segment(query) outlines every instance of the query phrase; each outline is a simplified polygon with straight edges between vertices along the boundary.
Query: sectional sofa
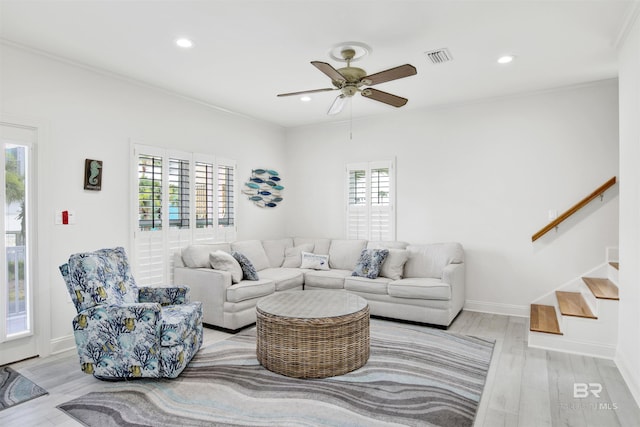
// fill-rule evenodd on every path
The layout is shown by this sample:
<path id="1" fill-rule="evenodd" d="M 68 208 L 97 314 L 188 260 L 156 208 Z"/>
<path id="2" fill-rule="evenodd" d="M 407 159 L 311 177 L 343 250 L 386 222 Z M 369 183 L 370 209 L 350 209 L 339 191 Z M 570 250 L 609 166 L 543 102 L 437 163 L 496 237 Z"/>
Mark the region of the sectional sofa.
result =
<path id="1" fill-rule="evenodd" d="M 174 255 L 174 283 L 188 285 L 191 289 L 191 300 L 203 302 L 203 323 L 228 330 L 236 330 L 256 322 L 255 306 L 258 300 L 275 292 L 327 289 L 348 291 L 366 299 L 369 303 L 371 315 L 448 327 L 461 310 L 465 300 L 465 276 L 464 251 L 460 243 L 410 244 L 402 242 L 379 242 L 356 240 L 293 237 L 273 240 L 250 240 L 225 243 L 190 245 Z M 250 261 L 258 275 L 250 281 L 216 262 L 216 257 L 227 253 L 241 254 Z M 354 269 L 361 268 L 363 252 L 380 254 L 380 251 L 363 251 L 377 248 L 387 254 L 376 278 L 354 276 Z M 212 262 L 220 268 L 212 268 Z"/>

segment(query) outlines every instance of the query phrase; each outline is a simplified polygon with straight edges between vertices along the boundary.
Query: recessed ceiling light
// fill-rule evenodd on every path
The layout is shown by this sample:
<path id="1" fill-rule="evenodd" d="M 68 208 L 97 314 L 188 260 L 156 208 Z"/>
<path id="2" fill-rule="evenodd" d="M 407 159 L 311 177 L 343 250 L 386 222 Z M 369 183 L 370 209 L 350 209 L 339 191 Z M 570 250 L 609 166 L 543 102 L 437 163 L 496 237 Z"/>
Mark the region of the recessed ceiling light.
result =
<path id="1" fill-rule="evenodd" d="M 309 96 L 302 96 L 300 99 L 300 101 L 305 102 L 307 102 L 311 101 L 311 97 Z"/>
<path id="2" fill-rule="evenodd" d="M 186 38 L 180 38 L 175 40 L 175 42 L 177 46 L 184 48 L 190 48 L 193 46 L 193 42 L 190 39 Z"/>
<path id="3" fill-rule="evenodd" d="M 515 56 L 511 55 L 505 55 L 498 58 L 497 62 L 500 64 L 507 64 L 511 62 L 515 59 Z"/>

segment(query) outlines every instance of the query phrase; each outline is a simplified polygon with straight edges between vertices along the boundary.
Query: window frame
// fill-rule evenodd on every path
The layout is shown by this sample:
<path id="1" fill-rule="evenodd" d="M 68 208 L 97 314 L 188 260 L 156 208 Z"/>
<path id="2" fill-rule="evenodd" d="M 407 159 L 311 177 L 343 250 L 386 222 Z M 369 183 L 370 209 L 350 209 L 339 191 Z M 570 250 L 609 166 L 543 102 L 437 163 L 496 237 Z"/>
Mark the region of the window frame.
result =
<path id="1" fill-rule="evenodd" d="M 345 165 L 345 237 L 349 239 L 384 240 L 396 240 L 396 214 L 395 198 L 396 193 L 395 158 L 390 160 L 349 163 Z M 388 168 L 388 189 L 385 204 L 373 203 L 373 194 L 372 171 Z M 360 190 L 357 184 L 354 194 L 352 183 L 352 172 L 364 171 L 364 188 Z M 381 230 L 375 226 L 380 224 L 380 219 L 385 217 L 388 226 Z"/>

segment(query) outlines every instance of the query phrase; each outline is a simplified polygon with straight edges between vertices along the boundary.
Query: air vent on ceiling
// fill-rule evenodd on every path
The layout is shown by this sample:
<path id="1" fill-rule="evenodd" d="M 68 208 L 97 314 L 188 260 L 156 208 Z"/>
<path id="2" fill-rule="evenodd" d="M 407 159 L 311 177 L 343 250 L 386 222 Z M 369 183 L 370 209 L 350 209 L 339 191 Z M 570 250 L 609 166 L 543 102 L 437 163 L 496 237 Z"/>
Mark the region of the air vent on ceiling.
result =
<path id="1" fill-rule="evenodd" d="M 438 64 L 450 61 L 453 59 L 450 53 L 447 48 L 443 48 L 439 49 L 425 52 L 425 54 L 430 61 L 434 64 Z"/>

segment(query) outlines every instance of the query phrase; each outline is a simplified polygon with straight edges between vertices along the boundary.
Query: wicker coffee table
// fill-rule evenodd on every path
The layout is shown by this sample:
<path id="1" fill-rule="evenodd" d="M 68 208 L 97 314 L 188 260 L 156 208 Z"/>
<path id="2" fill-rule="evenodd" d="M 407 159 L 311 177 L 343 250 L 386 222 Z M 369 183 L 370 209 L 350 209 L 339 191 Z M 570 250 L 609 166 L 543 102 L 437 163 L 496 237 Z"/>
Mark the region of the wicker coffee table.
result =
<path id="1" fill-rule="evenodd" d="M 277 293 L 262 299 L 257 303 L 257 359 L 267 369 L 286 376 L 300 378 L 321 378 L 345 374 L 364 365 L 369 357 L 370 346 L 369 325 L 369 308 L 366 300 L 356 295 L 341 291 L 326 291 L 315 290 L 307 291 Z"/>

